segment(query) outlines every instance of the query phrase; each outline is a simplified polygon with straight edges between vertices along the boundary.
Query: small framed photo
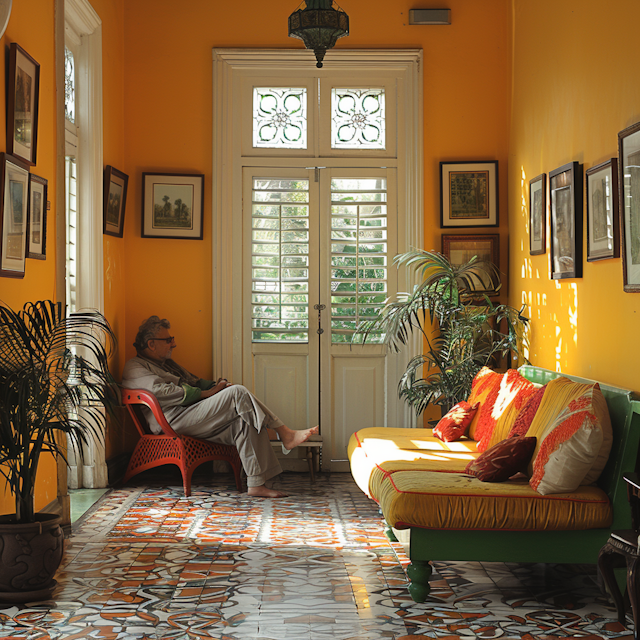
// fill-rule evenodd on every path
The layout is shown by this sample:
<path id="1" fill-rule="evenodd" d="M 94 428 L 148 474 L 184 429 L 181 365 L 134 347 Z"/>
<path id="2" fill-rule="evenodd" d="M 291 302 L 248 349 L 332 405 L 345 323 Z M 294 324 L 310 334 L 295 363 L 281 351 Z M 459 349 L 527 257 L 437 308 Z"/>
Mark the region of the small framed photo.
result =
<path id="1" fill-rule="evenodd" d="M 476 256 L 478 260 L 489 262 L 499 269 L 499 234 L 457 235 L 442 234 L 442 252 L 454 266 L 461 266 Z M 474 291 L 491 295 L 499 295 L 489 281 L 483 282 L 479 281 L 474 284 Z"/>
<path id="2" fill-rule="evenodd" d="M 203 231 L 204 175 L 199 174 L 143 173 L 143 197 L 142 238 L 202 239 Z"/>
<path id="3" fill-rule="evenodd" d="M 478 162 L 440 162 L 441 218 L 441 228 L 461 227 L 498 226 L 498 161 L 480 161 Z"/>
<path id="4" fill-rule="evenodd" d="M 27 257 L 42 260 L 46 260 L 46 229 L 47 215 L 48 181 L 41 177 L 33 174 L 29 174 L 29 186 L 27 240 Z"/>
<path id="5" fill-rule="evenodd" d="M 11 43 L 9 57 L 8 102 L 7 107 L 7 149 L 8 153 L 21 159 L 31 166 L 36 165 L 40 66 L 25 50 L 16 43 Z"/>
<path id="6" fill-rule="evenodd" d="M 551 212 L 551 279 L 557 279 L 578 278 L 582 277 L 582 165 L 576 162 L 571 162 L 549 173 L 549 180 Z"/>
<path id="7" fill-rule="evenodd" d="M 104 195 L 103 218 L 103 234 L 123 238 L 123 233 L 125 212 L 128 181 L 128 176 L 122 172 L 107 164 L 104 175 Z"/>
<path id="8" fill-rule="evenodd" d="M 24 161 L 1 152 L 0 157 L 0 232 L 1 236 L 0 253 L 0 276 L 19 278 L 24 277 L 27 239 L 27 215 L 29 184 L 29 167 Z"/>
<path id="9" fill-rule="evenodd" d="M 618 181 L 617 158 L 612 159 L 586 170 L 587 250 L 587 262 L 619 257 L 620 253 L 619 232 Z"/>
<path id="10" fill-rule="evenodd" d="M 546 191 L 546 174 L 542 174 L 530 180 L 529 203 L 530 255 L 540 255 L 546 253 L 546 226 L 547 218 L 546 214 L 547 210 Z"/>
<path id="11" fill-rule="evenodd" d="M 636 123 L 619 133 L 619 185 L 620 219 L 623 265 L 623 287 L 625 292 L 640 292 L 640 123 Z"/>

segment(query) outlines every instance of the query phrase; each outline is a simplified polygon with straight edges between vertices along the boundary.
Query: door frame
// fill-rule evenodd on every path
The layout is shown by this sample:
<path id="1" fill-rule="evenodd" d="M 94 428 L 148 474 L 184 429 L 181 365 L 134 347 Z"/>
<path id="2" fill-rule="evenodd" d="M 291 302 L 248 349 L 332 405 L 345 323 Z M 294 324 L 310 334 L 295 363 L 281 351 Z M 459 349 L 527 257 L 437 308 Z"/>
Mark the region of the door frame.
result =
<path id="1" fill-rule="evenodd" d="M 242 296 L 243 239 L 243 168 L 247 166 L 265 166 L 260 157 L 242 157 L 242 122 L 238 102 L 241 97 L 241 78 L 246 75 L 269 74 L 274 71 L 315 69 L 314 57 L 304 50 L 270 49 L 223 49 L 213 48 L 213 159 L 212 182 L 212 298 L 213 370 L 215 375 L 225 375 L 242 384 L 244 344 L 242 326 L 243 303 Z M 422 49 L 374 50 L 339 50 L 332 51 L 331 66 L 337 71 L 357 74 L 364 69 L 371 72 L 393 73 L 398 83 L 397 130 L 397 158 L 384 160 L 379 157 L 306 157 L 281 159 L 281 166 L 366 167 L 397 166 L 398 251 L 403 252 L 411 248 L 422 248 L 424 244 L 423 148 L 423 94 Z M 395 381 L 411 357 L 421 351 L 423 345 L 416 334 L 408 348 L 394 359 Z M 416 415 L 403 403 L 397 403 L 394 424 L 405 426 L 416 426 Z M 398 272 L 398 291 L 412 289 L 413 277 L 406 268 Z"/>

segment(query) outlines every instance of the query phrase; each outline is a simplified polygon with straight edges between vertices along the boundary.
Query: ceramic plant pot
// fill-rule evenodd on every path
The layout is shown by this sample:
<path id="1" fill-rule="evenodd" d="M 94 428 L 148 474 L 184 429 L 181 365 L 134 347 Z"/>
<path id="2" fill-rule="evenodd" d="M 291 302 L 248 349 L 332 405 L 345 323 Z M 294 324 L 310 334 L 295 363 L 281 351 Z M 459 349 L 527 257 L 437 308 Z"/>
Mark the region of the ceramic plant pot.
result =
<path id="1" fill-rule="evenodd" d="M 48 599 L 56 586 L 56 582 L 53 577 L 62 560 L 64 535 L 60 525 L 61 517 L 54 514 L 37 513 L 35 523 L 17 524 L 14 516 L 0 516 L 0 602 L 28 602 Z"/>

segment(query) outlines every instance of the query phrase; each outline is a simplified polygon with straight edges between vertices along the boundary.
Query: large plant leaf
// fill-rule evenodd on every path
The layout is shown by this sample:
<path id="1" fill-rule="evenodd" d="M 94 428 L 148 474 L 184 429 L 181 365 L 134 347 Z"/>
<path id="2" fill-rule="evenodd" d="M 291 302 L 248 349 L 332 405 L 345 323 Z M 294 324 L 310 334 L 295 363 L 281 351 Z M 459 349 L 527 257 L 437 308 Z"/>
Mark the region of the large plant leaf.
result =
<path id="1" fill-rule="evenodd" d="M 0 469 L 16 499 L 16 513 L 19 521 L 33 521 L 33 493 L 36 474 L 41 454 L 47 452 L 64 457 L 65 445 L 58 445 L 56 434 L 67 435 L 80 454 L 89 434 L 101 438 L 103 407 L 111 408 L 111 377 L 108 370 L 108 358 L 115 343 L 115 337 L 106 319 L 97 311 L 84 311 L 67 317 L 63 305 L 49 301 L 26 304 L 19 312 L 0 304 Z"/>

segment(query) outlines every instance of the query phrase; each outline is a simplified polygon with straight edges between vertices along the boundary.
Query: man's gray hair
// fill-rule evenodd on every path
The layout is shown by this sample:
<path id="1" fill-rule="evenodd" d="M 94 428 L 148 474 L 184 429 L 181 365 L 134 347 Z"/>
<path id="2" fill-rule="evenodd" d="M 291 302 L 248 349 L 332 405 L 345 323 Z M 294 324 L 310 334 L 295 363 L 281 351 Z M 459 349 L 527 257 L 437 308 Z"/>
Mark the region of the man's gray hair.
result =
<path id="1" fill-rule="evenodd" d="M 170 329 L 170 322 L 166 319 L 160 319 L 158 315 L 153 315 L 144 321 L 140 326 L 134 342 L 134 346 L 138 352 L 140 352 L 147 348 L 149 341 L 155 337 L 161 328 Z"/>

